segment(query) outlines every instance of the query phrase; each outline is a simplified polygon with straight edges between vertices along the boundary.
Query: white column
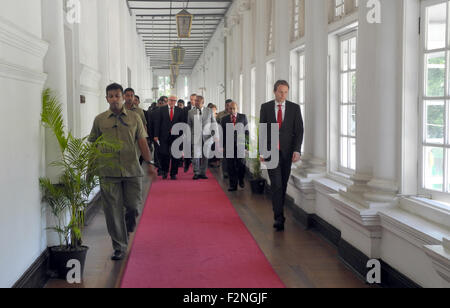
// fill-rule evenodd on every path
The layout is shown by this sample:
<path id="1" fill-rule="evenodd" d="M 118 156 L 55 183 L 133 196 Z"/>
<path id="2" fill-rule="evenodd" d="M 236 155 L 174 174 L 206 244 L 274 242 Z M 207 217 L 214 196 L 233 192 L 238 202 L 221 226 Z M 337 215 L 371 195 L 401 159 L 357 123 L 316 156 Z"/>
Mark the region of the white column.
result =
<path id="1" fill-rule="evenodd" d="M 66 56 L 64 34 L 64 18 L 63 1 L 42 0 L 42 25 L 43 39 L 49 43 L 48 52 L 44 60 L 44 71 L 48 74 L 48 78 L 45 87 L 53 90 L 57 96 L 62 106 L 62 110 L 65 126 L 68 127 L 67 104 L 66 60 Z M 59 150 L 56 142 L 49 132 L 46 132 L 46 155 L 47 177 L 56 180 L 59 175 L 58 168 L 48 167 L 51 162 L 58 158 Z"/>
<path id="2" fill-rule="evenodd" d="M 251 110 L 250 97 L 250 86 L 251 88 L 250 80 L 251 48 L 251 43 L 253 39 L 250 37 L 251 33 L 251 28 L 250 24 L 251 18 L 251 12 L 250 10 L 251 6 L 249 0 L 241 0 L 239 7 L 239 12 L 241 15 L 241 22 L 243 23 L 242 32 L 243 37 L 242 44 L 243 44 L 242 48 L 243 52 L 242 57 L 242 62 L 243 86 L 243 101 L 238 103 L 243 105 L 243 109 L 239 112 L 249 115 Z M 238 100 L 239 96 L 235 99 Z"/>
<path id="3" fill-rule="evenodd" d="M 266 1 L 262 1 L 256 0 L 256 11 L 257 9 L 256 20 L 256 38 L 255 50 L 256 70 L 256 112 L 258 118 L 260 111 L 260 106 L 266 102 L 266 52 L 267 30 L 267 26 Z"/>
<path id="4" fill-rule="evenodd" d="M 401 73 L 402 71 L 401 62 L 397 60 L 402 58 L 402 54 L 401 47 L 402 29 L 401 19 L 402 15 L 402 1 L 392 1 L 382 0 L 381 5 L 382 23 L 377 25 L 372 25 L 377 29 L 375 40 L 372 41 L 373 47 L 376 52 L 376 75 L 375 73 L 376 83 L 369 94 L 373 97 L 375 101 L 373 105 L 372 132 L 374 133 L 372 154 L 373 152 L 373 178 L 368 185 L 378 192 L 376 194 L 370 193 L 365 196 L 375 201 L 386 201 L 395 198 L 399 185 L 398 172 L 400 142 L 397 124 L 400 120 L 398 105 L 399 106 L 401 94 Z"/>
<path id="5" fill-rule="evenodd" d="M 327 1 L 306 0 L 305 7 L 306 12 L 305 35 L 306 48 L 305 52 L 306 62 L 305 73 L 306 71 L 306 91 L 305 95 L 306 103 L 306 108 L 304 117 L 305 135 L 305 141 L 304 148 L 305 154 L 302 160 L 302 175 L 307 177 L 323 175 L 326 171 L 327 149 L 327 117 L 327 78 L 328 38 Z"/>
<path id="6" fill-rule="evenodd" d="M 156 74 L 154 74 L 152 79 L 153 81 L 153 86 L 152 90 L 154 98 L 154 101 L 157 101 L 159 99 L 158 94 L 159 94 L 158 77 Z"/>
<path id="7" fill-rule="evenodd" d="M 402 1 L 381 0 L 381 10 L 382 22 L 378 24 L 369 24 L 366 17 L 368 12 L 365 1 L 360 2 L 357 67 L 357 164 L 356 173 L 353 179 L 354 185 L 336 195 L 331 196 L 342 221 L 341 230 L 342 238 L 371 258 L 380 258 L 382 229 L 378 212 L 382 208 L 391 207 L 397 205 L 397 170 L 400 145 L 397 138 L 400 134 L 398 125 L 401 88 L 400 84 L 401 60 L 402 22 L 403 18 Z"/>
<path id="8" fill-rule="evenodd" d="M 290 44 L 289 37 L 290 21 L 291 13 L 286 9 L 290 7 L 290 0 L 276 0 L 275 7 L 275 18 L 274 22 L 275 45 L 276 65 L 275 80 L 289 80 L 290 64 Z"/>
<path id="9" fill-rule="evenodd" d="M 42 38 L 49 43 L 48 52 L 44 60 L 44 71 L 47 73 L 48 77 L 45 87 L 53 90 L 62 106 L 62 111 L 65 125 L 68 129 L 67 93 L 66 58 L 64 26 L 64 14 L 62 1 L 42 0 Z M 55 184 L 58 182 L 60 174 L 60 168 L 52 167 L 49 165 L 54 161 L 59 160 L 61 156 L 58 144 L 56 139 L 48 129 L 45 132 L 45 160 L 46 172 L 45 176 L 52 180 Z M 47 233 L 47 244 L 50 246 L 59 244 L 57 233 L 49 230 Z M 48 210 L 46 217 L 46 221 L 47 227 L 55 226 L 54 219 Z"/>
<path id="10" fill-rule="evenodd" d="M 367 19 L 367 9 L 364 1 L 360 6 L 359 27 L 358 33 L 357 82 L 357 169 L 354 179 L 355 185 L 349 192 L 363 193 L 364 204 L 369 207 L 396 203 L 396 194 L 398 190 L 398 160 L 399 156 L 398 121 L 400 121 L 398 110 L 401 92 L 400 76 L 402 64 L 397 60 L 401 58 L 401 37 L 402 25 L 399 21 L 402 17 L 402 2 L 398 1 L 381 0 L 381 10 L 382 22 L 378 24 L 368 24 Z"/>

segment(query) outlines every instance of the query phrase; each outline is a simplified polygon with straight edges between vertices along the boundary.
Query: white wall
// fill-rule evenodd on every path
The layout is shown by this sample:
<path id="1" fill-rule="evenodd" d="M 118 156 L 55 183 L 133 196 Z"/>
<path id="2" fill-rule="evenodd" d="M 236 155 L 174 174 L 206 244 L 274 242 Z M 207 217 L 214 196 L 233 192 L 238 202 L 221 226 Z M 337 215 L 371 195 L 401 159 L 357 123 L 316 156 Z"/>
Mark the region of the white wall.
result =
<path id="1" fill-rule="evenodd" d="M 94 117 L 108 108 L 105 98 L 105 86 L 113 81 L 127 86 L 127 68 L 132 69 L 132 84 L 143 101 L 151 96 L 152 74 L 141 38 L 136 33 L 135 20 L 128 12 L 125 0 L 81 0 L 81 24 L 71 24 L 63 21 L 62 4 L 54 5 L 50 2 L 19 0 L 3 1 L 0 13 L 0 90 L 3 95 L 4 120 L 0 122 L 0 142 L 4 150 L 0 154 L 1 163 L 0 170 L 0 245 L 3 249 L 0 255 L 0 287 L 11 287 L 48 246 L 56 243 L 45 232 L 47 218 L 41 203 L 38 182 L 39 177 L 50 175 L 45 161 L 53 157 L 55 147 L 46 139 L 45 132 L 40 125 L 41 95 L 44 85 L 52 87 L 60 95 L 63 110 L 70 110 L 71 124 L 75 136 L 84 136 L 90 133 Z M 70 75 L 64 64 L 74 62 L 71 73 L 74 80 L 71 89 L 67 88 L 66 78 Z M 72 33 L 71 59 L 65 51 L 64 45 L 67 40 L 64 33 Z M 86 96 L 86 104 L 80 105 L 80 95 Z M 51 56 L 46 58 L 47 50 Z M 74 95 L 67 98 L 66 93 Z M 44 35 L 49 42 L 43 40 Z M 47 17 L 43 18 L 44 11 Z"/>
<path id="2" fill-rule="evenodd" d="M 43 159 L 42 131 L 39 125 L 40 105 L 40 98 L 42 87 L 46 79 L 43 69 L 43 60 L 48 46 L 41 38 L 41 1 L 22 1 L 7 1 L 2 4 L 2 9 L 0 13 L 0 90 L 3 94 L 2 108 L 4 112 L 4 118 L 0 125 L 0 143 L 2 147 L 0 158 L 3 162 L 0 167 L 0 194 L 2 198 L 0 204 L 0 244 L 3 248 L 0 257 L 0 287 L 11 287 L 23 273 L 34 261 L 46 247 L 46 240 L 41 209 L 38 178 L 44 174 Z"/>
<path id="3" fill-rule="evenodd" d="M 224 29 L 223 24 L 220 24 L 205 51 L 194 67 L 191 77 L 191 92 L 201 95 L 202 91 L 201 89 L 205 87 L 206 91 L 204 94 L 206 104 L 213 103 L 221 110 L 223 110 L 225 101 L 225 96 L 220 85 L 225 85 L 224 76 Z M 205 73 L 203 73 L 203 66 L 205 66 Z"/>

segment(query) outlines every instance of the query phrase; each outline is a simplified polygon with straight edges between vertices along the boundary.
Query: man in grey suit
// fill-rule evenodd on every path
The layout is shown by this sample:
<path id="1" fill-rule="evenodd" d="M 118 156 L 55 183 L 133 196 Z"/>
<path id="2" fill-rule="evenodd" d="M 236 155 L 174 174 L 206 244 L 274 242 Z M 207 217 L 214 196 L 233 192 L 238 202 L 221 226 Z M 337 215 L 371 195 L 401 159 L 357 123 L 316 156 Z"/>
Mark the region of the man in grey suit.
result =
<path id="1" fill-rule="evenodd" d="M 204 98 L 201 96 L 196 96 L 196 108 L 192 110 L 188 113 L 188 124 L 191 130 L 193 149 L 194 178 L 194 180 L 207 179 L 206 173 L 208 165 L 208 157 L 205 157 L 207 153 L 203 153 L 203 147 L 206 141 L 210 140 L 212 131 L 217 131 L 217 122 L 211 109 L 207 108 L 204 103 Z"/>

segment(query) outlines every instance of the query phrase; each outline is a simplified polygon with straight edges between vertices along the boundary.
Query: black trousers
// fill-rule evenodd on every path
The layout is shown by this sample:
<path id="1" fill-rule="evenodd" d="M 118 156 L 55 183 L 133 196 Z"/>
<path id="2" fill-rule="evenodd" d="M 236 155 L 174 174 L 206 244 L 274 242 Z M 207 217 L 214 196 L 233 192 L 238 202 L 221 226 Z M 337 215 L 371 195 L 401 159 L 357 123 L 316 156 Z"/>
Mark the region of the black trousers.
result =
<path id="1" fill-rule="evenodd" d="M 180 160 L 176 159 L 171 155 L 163 154 L 160 153 L 161 169 L 164 174 L 169 174 L 169 170 L 171 176 L 175 176 L 178 175 L 178 170 L 180 162 Z"/>
<path id="2" fill-rule="evenodd" d="M 245 174 L 245 160 L 243 159 L 238 158 L 235 158 L 231 159 L 226 159 L 227 170 L 228 172 L 230 183 L 230 187 L 235 189 L 238 185 L 238 181 L 243 180 L 244 180 Z"/>
<path id="3" fill-rule="evenodd" d="M 280 160 L 278 166 L 274 169 L 268 171 L 271 183 L 272 197 L 272 202 L 274 214 L 274 218 L 276 222 L 284 224 L 285 223 L 284 208 L 288 184 L 291 173 L 292 163 L 292 154 L 290 159 L 283 158 L 282 154 L 280 152 Z"/>
<path id="4" fill-rule="evenodd" d="M 154 153 L 154 155 L 153 159 L 156 164 L 158 167 L 158 169 L 162 169 L 161 162 L 161 158 L 159 146 L 156 142 L 153 141 Z"/>
<path id="5" fill-rule="evenodd" d="M 185 158 L 184 161 L 184 165 L 186 169 L 189 169 L 192 163 L 192 159 L 190 158 Z"/>

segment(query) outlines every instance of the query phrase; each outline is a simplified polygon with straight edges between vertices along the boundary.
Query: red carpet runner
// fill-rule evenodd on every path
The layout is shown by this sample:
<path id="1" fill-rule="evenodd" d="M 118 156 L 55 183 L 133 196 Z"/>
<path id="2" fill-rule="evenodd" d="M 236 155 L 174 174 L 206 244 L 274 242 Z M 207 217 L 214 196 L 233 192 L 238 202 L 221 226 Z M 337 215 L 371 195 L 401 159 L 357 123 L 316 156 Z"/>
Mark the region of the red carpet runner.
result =
<path id="1" fill-rule="evenodd" d="M 159 180 L 153 184 L 134 242 L 121 285 L 122 288 L 284 288 L 283 284 L 276 274 L 253 238 L 243 223 L 229 200 L 212 174 L 208 173 L 209 180 L 193 182 L 191 173 L 185 174 L 181 171 L 177 182 Z"/>

